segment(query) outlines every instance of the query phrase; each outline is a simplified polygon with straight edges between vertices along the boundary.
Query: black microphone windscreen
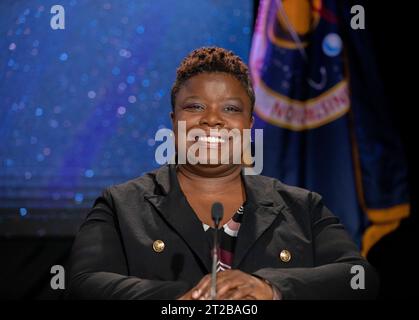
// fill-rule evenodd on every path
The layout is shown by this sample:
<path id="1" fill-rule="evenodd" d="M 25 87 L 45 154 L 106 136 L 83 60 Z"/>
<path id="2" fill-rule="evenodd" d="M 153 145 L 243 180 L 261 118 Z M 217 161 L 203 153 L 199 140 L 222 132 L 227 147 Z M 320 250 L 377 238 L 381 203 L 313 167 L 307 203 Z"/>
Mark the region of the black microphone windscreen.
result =
<path id="1" fill-rule="evenodd" d="M 213 221 L 217 225 L 219 224 L 223 217 L 223 206 L 221 203 L 217 202 L 215 202 L 212 206 L 211 212 Z"/>

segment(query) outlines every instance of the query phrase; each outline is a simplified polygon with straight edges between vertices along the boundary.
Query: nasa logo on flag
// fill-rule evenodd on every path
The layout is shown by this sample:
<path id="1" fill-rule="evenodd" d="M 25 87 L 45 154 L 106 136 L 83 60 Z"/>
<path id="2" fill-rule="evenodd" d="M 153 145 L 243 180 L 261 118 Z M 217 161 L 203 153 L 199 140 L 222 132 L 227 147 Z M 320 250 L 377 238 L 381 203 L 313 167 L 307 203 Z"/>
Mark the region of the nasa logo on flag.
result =
<path id="1" fill-rule="evenodd" d="M 256 96 L 256 102 L 255 111 L 259 117 L 268 122 L 285 128 L 297 131 L 319 127 L 340 117 L 349 110 L 350 103 L 349 98 L 348 83 L 345 77 L 343 55 L 343 43 L 338 31 L 337 20 L 333 10 L 325 6 L 325 1 L 319 0 L 266 0 L 261 3 L 261 10 L 257 20 L 250 59 L 250 63 Z"/>

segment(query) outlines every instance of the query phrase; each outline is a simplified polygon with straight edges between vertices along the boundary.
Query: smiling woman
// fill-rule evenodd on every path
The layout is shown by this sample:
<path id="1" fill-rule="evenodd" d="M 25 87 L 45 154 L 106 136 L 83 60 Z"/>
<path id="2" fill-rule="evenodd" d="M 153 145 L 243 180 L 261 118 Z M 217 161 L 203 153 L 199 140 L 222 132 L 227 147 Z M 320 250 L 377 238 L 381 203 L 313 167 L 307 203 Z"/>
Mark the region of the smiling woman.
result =
<path id="1" fill-rule="evenodd" d="M 221 203 L 224 209 L 220 231 L 216 280 L 217 299 L 354 299 L 375 297 L 377 290 L 377 280 L 374 270 L 361 256 L 338 220 L 323 204 L 320 195 L 303 189 L 288 186 L 275 179 L 262 176 L 250 176 L 243 173 L 243 163 L 208 161 L 194 163 L 187 162 L 168 165 L 126 183 L 108 188 L 96 202 L 77 235 L 71 256 L 70 295 L 77 298 L 146 299 L 209 299 L 211 291 L 211 240 L 214 234 L 211 209 L 215 202 Z M 253 126 L 252 113 L 255 99 L 247 67 L 238 56 L 222 48 L 211 47 L 196 49 L 186 57 L 177 71 L 177 77 L 172 90 L 172 110 L 171 117 L 175 136 L 179 135 L 179 124 L 183 122 L 186 133 L 198 130 L 199 134 L 193 139 L 180 143 L 188 150 L 197 142 L 205 150 L 220 150 L 226 144 L 230 145 L 229 159 L 232 159 L 234 139 L 215 133 L 219 130 L 235 130 L 240 134 Z M 363 270 L 362 290 L 353 289 L 351 269 L 354 265 Z M 178 154 L 182 147 L 176 138 L 176 150 Z"/>
<path id="2" fill-rule="evenodd" d="M 183 135 L 179 136 L 179 130 L 178 125 L 180 121 L 184 121 L 186 125 L 185 131 L 189 133 L 192 130 L 198 130 L 196 139 L 187 139 L 185 142 L 176 140 L 178 144 L 176 148 L 179 153 L 186 154 L 185 150 L 182 150 L 181 145 L 189 151 L 196 140 L 205 148 L 207 159 L 201 159 L 207 164 L 211 162 L 211 154 L 210 149 L 220 149 L 218 155 L 221 161 L 221 150 L 224 144 L 229 144 L 228 149 L 231 153 L 229 159 L 233 159 L 234 142 L 239 140 L 233 140 L 234 134 L 230 139 L 226 139 L 228 131 L 235 130 L 241 134 L 244 129 L 250 129 L 253 124 L 253 119 L 251 115 L 251 107 L 250 100 L 242 86 L 238 80 L 229 74 L 218 72 L 211 73 L 202 73 L 185 82 L 177 95 L 174 110 L 171 114 L 176 138 L 185 136 Z M 205 170 L 214 170 L 213 166 L 208 167 L 201 167 Z M 225 131 L 224 135 L 218 132 L 220 129 Z"/>

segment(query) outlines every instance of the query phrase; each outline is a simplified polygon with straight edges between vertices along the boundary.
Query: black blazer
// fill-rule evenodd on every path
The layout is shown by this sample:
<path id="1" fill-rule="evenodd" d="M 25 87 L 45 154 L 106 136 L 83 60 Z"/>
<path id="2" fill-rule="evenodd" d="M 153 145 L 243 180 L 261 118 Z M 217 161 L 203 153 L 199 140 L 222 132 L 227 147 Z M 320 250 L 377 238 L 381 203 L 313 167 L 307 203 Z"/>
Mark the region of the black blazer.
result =
<path id="1" fill-rule="evenodd" d="M 76 236 L 70 260 L 69 295 L 74 298 L 101 299 L 175 299 L 197 284 L 199 280 L 211 270 L 211 246 L 200 222 L 181 191 L 173 165 L 167 165 L 136 179 L 109 188 L 98 198 Z M 234 256 L 233 267 L 266 279 L 278 287 L 285 299 L 345 299 L 374 298 L 377 293 L 378 280 L 375 272 L 365 259 L 361 257 L 356 246 L 351 240 L 338 220 L 323 204 L 318 194 L 302 189 L 288 186 L 275 179 L 262 176 L 243 176 L 247 198 Z M 351 289 L 352 265 L 362 265 L 365 270 L 365 289 Z M 157 252 L 152 245 L 157 239 L 165 243 L 163 251 Z M 286 249 L 292 258 L 287 262 L 280 254 Z"/>

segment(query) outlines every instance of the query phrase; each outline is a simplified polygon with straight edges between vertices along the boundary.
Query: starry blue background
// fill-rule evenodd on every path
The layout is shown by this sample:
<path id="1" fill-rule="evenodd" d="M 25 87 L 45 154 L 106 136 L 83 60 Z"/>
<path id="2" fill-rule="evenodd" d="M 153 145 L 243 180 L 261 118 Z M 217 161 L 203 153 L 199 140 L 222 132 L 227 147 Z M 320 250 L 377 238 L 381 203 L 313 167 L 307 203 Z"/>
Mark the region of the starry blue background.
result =
<path id="1" fill-rule="evenodd" d="M 0 6 L 0 234 L 59 234 L 72 233 L 104 187 L 134 178 L 158 166 L 153 155 L 157 146 L 153 138 L 158 128 L 169 127 L 170 91 L 178 64 L 187 53 L 200 46 L 217 45 L 233 50 L 247 62 L 250 47 L 253 18 L 253 1 L 215 0 L 93 1 L 82 0 L 62 1 L 2 1 Z M 65 10 L 65 30 L 53 30 L 50 26 L 51 6 L 61 4 Z"/>

